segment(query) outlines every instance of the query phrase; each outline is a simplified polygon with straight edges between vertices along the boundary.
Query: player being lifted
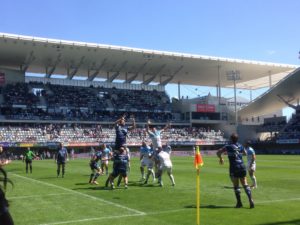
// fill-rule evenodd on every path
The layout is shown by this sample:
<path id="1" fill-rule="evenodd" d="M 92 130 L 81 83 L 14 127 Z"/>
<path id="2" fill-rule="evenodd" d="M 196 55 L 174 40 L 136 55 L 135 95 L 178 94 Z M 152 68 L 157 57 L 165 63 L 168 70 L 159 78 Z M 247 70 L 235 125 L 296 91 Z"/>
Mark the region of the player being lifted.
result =
<path id="1" fill-rule="evenodd" d="M 153 153 L 154 155 L 153 149 L 149 147 L 145 141 L 144 142 L 143 140 L 142 145 L 140 148 L 140 159 L 141 163 L 140 166 L 141 176 L 141 181 L 143 181 L 145 180 L 144 184 L 147 184 L 149 178 L 151 174 L 153 178 L 153 183 L 155 180 L 155 176 L 153 168 L 154 161 L 153 160 Z M 145 179 L 145 177 L 145 167 L 147 167 L 147 174 Z"/>
<path id="2" fill-rule="evenodd" d="M 156 154 L 158 153 L 156 152 L 158 148 L 162 148 L 161 133 L 170 128 L 170 123 L 166 124 L 166 126 L 162 129 L 161 130 L 157 129 L 156 128 L 154 125 L 152 125 L 150 120 L 148 120 L 147 123 L 146 130 L 150 138 L 152 143 L 152 147 L 155 155 Z M 157 161 L 156 159 L 154 165 L 155 173 L 155 177 L 158 177 L 158 166 Z"/>
<path id="3" fill-rule="evenodd" d="M 121 117 L 121 118 L 116 121 L 115 122 L 115 130 L 116 134 L 115 145 L 115 150 L 119 150 L 122 147 L 126 146 L 127 137 L 128 131 L 135 129 L 136 126 L 135 121 L 135 120 L 132 116 L 131 118 L 132 122 L 132 126 L 126 126 L 125 117 L 125 115 Z"/>
<path id="4" fill-rule="evenodd" d="M 102 151 L 97 151 L 91 156 L 90 165 L 89 163 L 92 173 L 91 171 L 89 182 L 91 184 L 98 184 L 97 179 L 102 172 L 101 167 L 102 166 L 98 164 L 101 163 L 101 160 L 103 153 Z M 105 145 L 104 142 L 101 146 L 101 149 L 103 149 Z"/>
<path id="5" fill-rule="evenodd" d="M 159 130 L 160 129 L 155 129 L 157 128 L 153 125 L 152 125 L 150 120 L 148 120 L 147 123 L 146 130 L 152 142 L 154 152 L 155 151 L 156 151 L 158 147 L 162 147 L 161 134 L 163 132 L 169 128 L 170 128 L 170 123 L 166 124 L 167 125 L 163 128 Z"/>

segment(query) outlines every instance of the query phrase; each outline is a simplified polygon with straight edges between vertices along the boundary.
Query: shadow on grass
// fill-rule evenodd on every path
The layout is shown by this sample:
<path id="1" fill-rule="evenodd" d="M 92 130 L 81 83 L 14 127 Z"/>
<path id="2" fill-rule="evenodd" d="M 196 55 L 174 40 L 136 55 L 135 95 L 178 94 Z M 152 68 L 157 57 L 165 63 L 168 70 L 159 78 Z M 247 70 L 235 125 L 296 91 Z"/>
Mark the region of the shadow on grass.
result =
<path id="1" fill-rule="evenodd" d="M 228 206 L 214 205 L 200 205 L 200 208 L 213 209 L 229 208 L 235 208 L 232 206 Z M 196 205 L 187 205 L 189 206 L 185 206 L 185 208 L 196 208 Z"/>
<path id="2" fill-rule="evenodd" d="M 278 222 L 274 222 L 259 224 L 260 225 L 300 225 L 300 219 L 297 219 L 293 220 Z"/>
<path id="3" fill-rule="evenodd" d="M 75 183 L 75 185 L 92 185 L 87 182 L 84 182 L 82 183 Z"/>
<path id="4" fill-rule="evenodd" d="M 148 182 L 150 183 L 144 184 L 144 182 L 129 182 L 128 184 L 129 186 L 138 187 L 143 187 L 147 188 L 152 187 L 152 188 L 159 187 L 156 183 Z"/>
<path id="5" fill-rule="evenodd" d="M 13 172 L 11 173 L 20 172 L 24 172 L 25 174 L 25 169 L 21 168 L 23 169 L 19 168 L 11 168 L 7 169 L 7 172 Z"/>
<path id="6" fill-rule="evenodd" d="M 224 186 L 225 189 L 234 189 L 234 187 L 232 186 Z"/>
<path id="7" fill-rule="evenodd" d="M 72 190 L 101 190 L 106 191 L 113 190 L 109 187 L 101 186 L 90 186 L 88 187 L 76 188 L 72 188 Z"/>
<path id="8" fill-rule="evenodd" d="M 51 176 L 47 177 L 36 177 L 35 179 L 39 180 L 43 180 L 54 179 L 64 179 L 66 178 L 62 178 L 60 175 L 60 177 L 54 176 L 49 177 Z"/>

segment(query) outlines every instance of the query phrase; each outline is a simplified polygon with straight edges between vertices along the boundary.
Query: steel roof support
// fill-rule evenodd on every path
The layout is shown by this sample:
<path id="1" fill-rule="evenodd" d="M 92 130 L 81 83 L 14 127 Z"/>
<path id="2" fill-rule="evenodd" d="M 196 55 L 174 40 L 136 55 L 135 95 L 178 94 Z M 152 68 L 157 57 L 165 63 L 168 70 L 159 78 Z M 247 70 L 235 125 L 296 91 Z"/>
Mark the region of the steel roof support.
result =
<path id="1" fill-rule="evenodd" d="M 93 81 L 99 73 L 101 69 L 102 69 L 105 64 L 107 60 L 107 58 L 105 58 L 101 63 L 99 67 L 97 68 L 96 69 L 94 73 L 90 74 L 89 73 L 94 70 L 90 69 L 88 71 L 88 79 L 86 80 L 91 81 Z"/>
<path id="2" fill-rule="evenodd" d="M 67 67 L 67 72 L 68 74 L 67 79 L 71 80 L 75 75 L 78 71 L 78 70 L 83 63 L 84 62 L 85 56 L 82 56 L 80 61 L 77 65 L 73 67 L 71 66 L 71 68 L 69 67 L 68 69 Z M 70 69 L 74 69 L 71 71 L 70 70 Z"/>

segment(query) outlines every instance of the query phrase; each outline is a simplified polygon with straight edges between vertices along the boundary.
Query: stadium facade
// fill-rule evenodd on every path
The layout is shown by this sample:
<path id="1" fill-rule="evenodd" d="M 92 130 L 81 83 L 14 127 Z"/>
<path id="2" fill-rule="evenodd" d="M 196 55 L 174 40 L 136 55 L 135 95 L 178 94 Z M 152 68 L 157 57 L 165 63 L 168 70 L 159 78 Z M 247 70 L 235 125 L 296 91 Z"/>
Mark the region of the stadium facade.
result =
<path id="1" fill-rule="evenodd" d="M 191 146 L 195 145 L 212 146 L 224 144 L 229 134 L 236 131 L 241 135 L 242 139 L 257 139 L 263 137 L 258 128 L 265 124 L 265 117 L 282 118 L 281 110 L 287 103 L 294 104 L 300 96 L 298 69 L 295 65 L 280 64 L 169 52 L 60 40 L 0 33 L 0 81 L 1 93 L 0 97 L 1 111 L 0 119 L 1 125 L 0 131 L 1 145 L 8 147 L 52 147 L 59 141 L 70 147 L 98 146 L 100 142 L 114 143 L 113 122 L 122 115 L 126 115 L 130 124 L 130 117 L 136 117 L 138 128 L 129 138 L 129 145 L 136 146 L 140 145 L 141 140 L 147 138 L 144 131 L 146 122 L 149 118 L 156 126 L 164 126 L 167 122 L 172 122 L 172 128 L 163 136 L 164 141 L 175 146 Z M 268 91 L 258 98 L 249 102 L 241 101 L 236 94 L 234 100 L 222 97 L 222 87 L 245 89 L 250 91 L 267 87 Z M 193 99 L 183 98 L 180 93 L 180 84 L 216 87 L 217 96 L 209 95 Z M 171 99 L 165 92 L 165 86 L 170 83 L 178 84 L 178 98 Z M 278 96 L 286 100 L 281 102 Z"/>

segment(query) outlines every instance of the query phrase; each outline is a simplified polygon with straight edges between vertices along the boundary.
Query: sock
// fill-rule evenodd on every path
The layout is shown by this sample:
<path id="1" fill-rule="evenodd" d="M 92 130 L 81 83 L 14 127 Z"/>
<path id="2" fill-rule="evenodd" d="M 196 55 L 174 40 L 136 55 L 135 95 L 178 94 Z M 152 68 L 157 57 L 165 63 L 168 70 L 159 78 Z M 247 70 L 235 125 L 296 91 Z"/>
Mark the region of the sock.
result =
<path id="1" fill-rule="evenodd" d="M 239 187 L 234 187 L 235 194 L 237 202 L 240 203 L 241 203 L 241 199 L 240 195 L 241 191 Z"/>
<path id="2" fill-rule="evenodd" d="M 105 187 L 109 187 L 108 186 L 110 179 L 109 177 L 108 177 L 105 183 Z"/>
<path id="3" fill-rule="evenodd" d="M 148 170 L 146 177 L 145 183 L 146 182 L 148 182 L 149 176 L 150 178 L 151 170 Z"/>
<path id="4" fill-rule="evenodd" d="M 120 175 L 118 178 L 117 186 L 120 186 L 121 180 L 122 182 L 122 177 Z"/>
<path id="5" fill-rule="evenodd" d="M 153 178 L 153 181 L 155 181 L 155 174 L 153 169 L 150 170 L 150 171 Z"/>
<path id="6" fill-rule="evenodd" d="M 145 177 L 144 169 L 145 168 L 141 167 L 141 174 L 143 180 Z"/>
<path id="7" fill-rule="evenodd" d="M 93 181 L 96 181 L 99 176 L 99 173 L 96 173 L 94 176 Z"/>
<path id="8" fill-rule="evenodd" d="M 169 176 L 171 180 L 173 186 L 174 185 L 175 185 L 174 177 L 171 173 Z"/>
<path id="9" fill-rule="evenodd" d="M 248 185 L 245 185 L 244 188 L 245 191 L 250 202 L 251 201 L 252 201 L 251 189 L 250 188 Z"/>
<path id="10" fill-rule="evenodd" d="M 94 176 L 94 173 L 92 173 L 91 172 L 90 177 L 89 183 L 91 183 Z"/>
<path id="11" fill-rule="evenodd" d="M 257 187 L 257 183 L 256 178 L 255 176 L 252 176 L 251 179 L 254 187 Z"/>

